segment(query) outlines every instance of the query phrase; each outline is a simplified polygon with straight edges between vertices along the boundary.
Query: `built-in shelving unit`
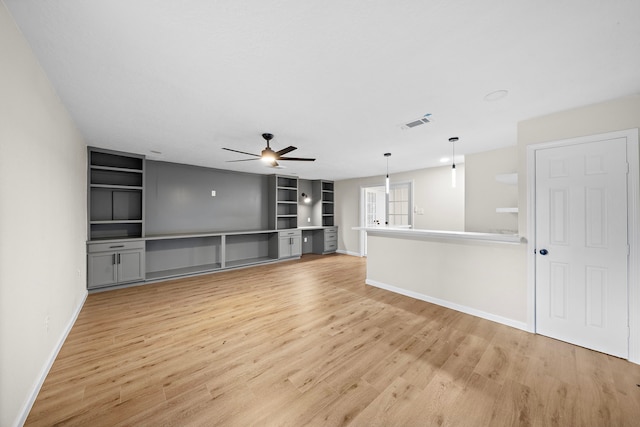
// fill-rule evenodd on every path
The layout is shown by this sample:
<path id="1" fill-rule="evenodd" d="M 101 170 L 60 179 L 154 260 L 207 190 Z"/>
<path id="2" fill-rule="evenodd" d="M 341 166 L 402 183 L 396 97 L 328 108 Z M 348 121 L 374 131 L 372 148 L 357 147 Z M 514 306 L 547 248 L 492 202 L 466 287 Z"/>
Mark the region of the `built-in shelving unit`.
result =
<path id="1" fill-rule="evenodd" d="M 140 156 L 93 148 L 89 148 L 88 154 L 89 160 L 88 180 L 89 184 L 89 215 L 88 234 L 91 241 L 108 239 L 139 238 L 144 236 L 144 156 Z"/>
<path id="2" fill-rule="evenodd" d="M 334 184 L 332 181 L 328 181 L 320 180 L 321 190 L 321 202 L 322 222 L 322 226 L 334 226 Z"/>
<path id="3" fill-rule="evenodd" d="M 311 209 L 299 209 L 299 179 L 294 176 L 274 175 L 268 178 L 268 198 L 262 208 L 268 207 L 268 219 L 259 226 L 267 229 L 226 231 L 223 217 L 218 231 L 178 232 L 170 218 L 160 225 L 156 224 L 151 235 L 145 234 L 145 156 L 90 147 L 88 151 L 88 231 L 89 239 L 87 243 L 88 289 L 96 290 L 205 273 L 296 258 L 302 255 L 303 231 L 298 228 L 298 215 L 301 211 L 314 218 L 313 229 L 307 229 L 305 237 L 314 239 L 308 242 L 309 250 L 319 254 L 334 252 L 337 247 L 337 229 L 334 225 L 334 182 L 318 180 L 303 184 L 312 189 L 313 204 Z M 206 203 L 200 203 L 200 207 L 206 208 Z M 266 184 L 261 178 L 259 185 Z M 179 185 L 189 185 L 188 181 Z"/>
<path id="4" fill-rule="evenodd" d="M 298 228 L 298 181 L 297 177 L 274 175 L 270 181 L 270 224 L 277 230 Z"/>

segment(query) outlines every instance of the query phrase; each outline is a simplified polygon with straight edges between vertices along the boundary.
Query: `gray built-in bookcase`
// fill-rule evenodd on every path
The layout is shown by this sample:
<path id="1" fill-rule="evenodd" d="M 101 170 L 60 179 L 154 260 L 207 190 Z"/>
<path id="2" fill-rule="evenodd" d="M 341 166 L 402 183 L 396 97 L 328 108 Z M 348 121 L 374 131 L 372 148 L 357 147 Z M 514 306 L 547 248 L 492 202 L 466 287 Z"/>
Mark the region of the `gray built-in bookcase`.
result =
<path id="1" fill-rule="evenodd" d="M 89 212 L 87 252 L 89 289 L 107 288 L 253 265 L 298 257 L 307 252 L 328 253 L 335 252 L 337 229 L 325 225 L 333 225 L 333 183 L 329 181 L 306 181 L 293 176 L 251 174 L 166 162 L 146 160 L 144 156 L 90 147 L 88 151 Z M 314 205 L 302 207 L 298 186 L 300 182 L 313 191 Z M 299 214 L 310 215 L 304 226 L 313 225 L 312 230 L 299 230 Z M 308 241 L 305 251 L 302 244 L 303 232 Z"/>
<path id="2" fill-rule="evenodd" d="M 270 226 L 277 230 L 294 229 L 298 227 L 298 178 L 293 176 L 274 175 L 270 177 L 269 187 L 270 189 L 269 198 L 270 202 L 269 221 Z"/>
<path id="3" fill-rule="evenodd" d="M 88 152 L 89 158 L 89 192 L 88 196 L 89 210 L 89 226 L 88 233 L 90 240 L 129 238 L 139 238 L 144 236 L 144 179 L 145 165 L 144 156 L 132 155 L 113 151 L 90 148 Z"/>

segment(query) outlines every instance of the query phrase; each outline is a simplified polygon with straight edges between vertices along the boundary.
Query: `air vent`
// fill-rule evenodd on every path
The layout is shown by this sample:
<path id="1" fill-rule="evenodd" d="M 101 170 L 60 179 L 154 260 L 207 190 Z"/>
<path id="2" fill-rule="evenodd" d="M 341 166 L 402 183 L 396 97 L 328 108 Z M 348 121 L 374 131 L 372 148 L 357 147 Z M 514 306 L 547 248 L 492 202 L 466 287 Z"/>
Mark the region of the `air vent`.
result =
<path id="1" fill-rule="evenodd" d="M 401 126 L 402 129 L 405 130 L 411 129 L 431 122 L 432 120 L 432 115 L 430 114 L 425 114 L 423 117 L 416 119 L 402 125 Z"/>

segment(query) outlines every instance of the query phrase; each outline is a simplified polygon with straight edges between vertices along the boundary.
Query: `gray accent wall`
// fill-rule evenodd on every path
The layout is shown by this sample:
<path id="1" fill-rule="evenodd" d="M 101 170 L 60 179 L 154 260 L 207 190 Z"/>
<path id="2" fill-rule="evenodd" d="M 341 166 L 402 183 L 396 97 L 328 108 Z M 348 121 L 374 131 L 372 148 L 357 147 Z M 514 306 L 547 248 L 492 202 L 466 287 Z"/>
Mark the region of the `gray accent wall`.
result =
<path id="1" fill-rule="evenodd" d="M 298 226 L 301 227 L 316 225 L 321 225 L 314 222 L 313 211 L 313 206 L 319 201 L 312 197 L 313 195 L 313 190 L 312 181 L 303 179 L 299 179 L 298 182 Z M 311 203 L 307 203 L 303 202 L 302 197 L 303 192 L 313 198 L 312 199 Z M 310 217 L 311 221 L 307 221 Z"/>
<path id="2" fill-rule="evenodd" d="M 163 234 L 236 230 L 241 231 L 249 230 L 268 229 L 268 175 L 242 173 L 174 163 L 147 160 L 146 165 L 145 201 L 146 205 L 145 224 L 147 236 Z M 212 198 L 211 191 L 216 190 L 216 196 Z"/>

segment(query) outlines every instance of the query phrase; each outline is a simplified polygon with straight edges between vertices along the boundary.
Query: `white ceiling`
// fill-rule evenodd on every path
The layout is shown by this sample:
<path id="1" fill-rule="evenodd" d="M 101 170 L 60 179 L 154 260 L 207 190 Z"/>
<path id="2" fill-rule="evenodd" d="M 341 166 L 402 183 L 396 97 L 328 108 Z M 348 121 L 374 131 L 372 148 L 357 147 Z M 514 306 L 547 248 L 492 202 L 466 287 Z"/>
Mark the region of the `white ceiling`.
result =
<path id="1" fill-rule="evenodd" d="M 152 159 L 257 173 L 275 173 L 258 162 L 225 163 L 244 156 L 222 150 L 221 146 L 256 153 L 264 148 L 263 132 L 276 134 L 272 146 L 277 150 L 293 144 L 299 149 L 289 155 L 318 158 L 314 163 L 284 162 L 284 173 L 311 179 L 340 179 L 384 174 L 386 167 L 385 151 L 393 153 L 388 165 L 391 173 L 440 165 L 439 158 L 452 154 L 448 137 L 459 136 L 456 153 L 468 154 L 516 144 L 517 121 L 640 92 L 640 0 L 468 0 L 342 1 L 278 0 L 154 0 L 4 0 L 89 145 L 145 154 Z M 428 113 L 433 114 L 433 123 L 402 131 L 400 125 Z M 498 90 L 509 90 L 508 97 L 491 103 L 484 100 L 485 95 Z"/>

